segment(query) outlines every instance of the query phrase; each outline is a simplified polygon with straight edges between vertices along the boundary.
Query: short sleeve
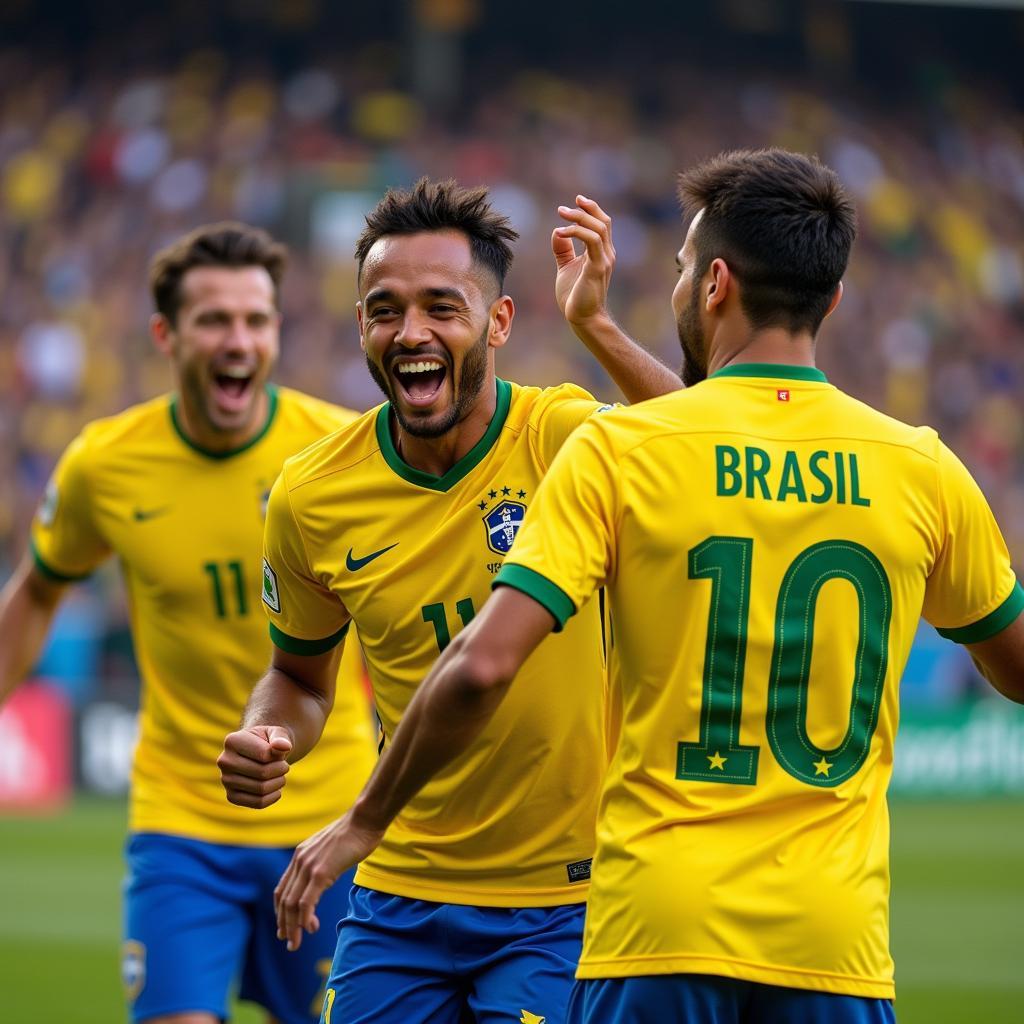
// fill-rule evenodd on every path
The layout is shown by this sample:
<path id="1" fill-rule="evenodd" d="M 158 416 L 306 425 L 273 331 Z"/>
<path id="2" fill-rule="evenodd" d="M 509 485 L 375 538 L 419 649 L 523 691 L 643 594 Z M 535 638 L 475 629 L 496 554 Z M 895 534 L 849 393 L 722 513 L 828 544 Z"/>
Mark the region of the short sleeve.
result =
<path id="1" fill-rule="evenodd" d="M 563 446 L 543 480 L 517 535 L 511 551 L 493 584 L 510 586 L 523 591 L 543 605 L 555 618 L 557 631 L 614 572 L 614 546 L 618 520 L 620 475 L 616 472 L 615 456 L 597 423 L 590 422 L 575 432 Z"/>
<path id="2" fill-rule="evenodd" d="M 975 643 L 989 638 L 1010 624 L 1024 608 L 1024 592 L 1015 577 L 1006 545 L 991 511 L 980 489 L 965 467 L 949 449 L 940 444 L 938 473 L 944 532 L 940 552 L 926 585 L 923 615 L 943 636 L 959 643 Z"/>
<path id="3" fill-rule="evenodd" d="M 564 384 L 546 390 L 538 408 L 536 419 L 537 443 L 543 465 L 547 467 L 551 465 L 556 455 L 570 435 L 584 422 L 597 411 L 612 408 L 599 403 L 587 391 L 573 384 Z"/>
<path id="4" fill-rule="evenodd" d="M 289 653 L 312 656 L 331 650 L 343 639 L 348 627 L 348 615 L 338 598 L 315 575 L 311 569 L 299 527 L 294 515 L 283 473 L 273 487 L 269 499 L 265 524 L 262 598 L 264 609 L 270 621 L 270 635 L 276 646 Z"/>
<path id="5" fill-rule="evenodd" d="M 109 554 L 109 546 L 95 525 L 89 482 L 89 451 L 86 438 L 80 434 L 64 452 L 47 486 L 31 527 L 31 545 L 37 567 L 42 574 L 56 582 L 68 582 L 87 577 Z"/>

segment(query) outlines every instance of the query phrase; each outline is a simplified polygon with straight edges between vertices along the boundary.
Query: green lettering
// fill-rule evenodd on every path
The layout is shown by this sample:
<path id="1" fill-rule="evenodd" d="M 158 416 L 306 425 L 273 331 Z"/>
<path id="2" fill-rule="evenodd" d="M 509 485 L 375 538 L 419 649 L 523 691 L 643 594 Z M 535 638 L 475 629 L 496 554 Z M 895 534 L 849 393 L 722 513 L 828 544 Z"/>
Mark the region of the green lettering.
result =
<path id="1" fill-rule="evenodd" d="M 737 470 L 740 459 L 738 451 L 731 446 L 721 445 L 716 445 L 716 496 L 733 496 L 739 493 L 742 481 L 741 477 Z M 731 478 L 727 483 L 727 476 Z"/>
<path id="2" fill-rule="evenodd" d="M 848 455 L 850 462 L 851 496 L 851 504 L 870 508 L 871 502 L 870 498 L 862 498 L 859 491 L 859 472 L 856 453 Z"/>
<path id="3" fill-rule="evenodd" d="M 807 497 L 796 452 L 792 451 L 786 451 L 781 479 L 776 500 L 783 501 L 787 499 L 790 494 L 794 494 L 799 502 L 807 502 Z"/>
<path id="4" fill-rule="evenodd" d="M 698 740 L 678 742 L 676 778 L 681 779 L 751 785 L 756 783 L 759 747 L 740 743 L 740 723 L 746 651 L 753 542 L 750 538 L 714 536 L 689 551 L 689 579 L 708 579 L 711 585 L 710 608 L 704 657 L 703 694 Z"/>
<path id="5" fill-rule="evenodd" d="M 436 642 L 440 653 L 443 653 L 451 641 L 451 636 L 446 611 L 443 602 L 437 602 L 423 607 L 421 611 L 423 620 L 433 626 Z M 464 627 L 469 625 L 475 615 L 475 609 L 471 598 L 463 598 L 456 603 L 456 611 Z"/>
<path id="6" fill-rule="evenodd" d="M 786 570 L 777 599 L 765 726 L 770 749 L 779 765 L 792 777 L 813 787 L 837 787 L 857 773 L 867 760 L 878 722 L 888 668 L 889 633 L 893 603 L 891 587 L 884 566 L 872 552 L 855 542 L 836 539 L 814 544 L 802 551 Z M 756 785 L 760 746 L 740 744 L 743 691 L 755 543 L 748 537 L 713 536 L 688 551 L 690 580 L 710 580 L 711 588 L 698 739 L 677 742 L 676 778 L 681 780 Z M 834 666 L 829 666 L 827 678 L 811 683 L 811 670 L 817 606 L 822 587 L 831 580 L 840 580 L 854 589 L 858 603 L 858 640 L 852 656 L 853 679 L 844 737 L 836 747 L 825 749 L 815 745 L 808 730 L 808 707 L 818 693 L 829 691 Z"/>
<path id="7" fill-rule="evenodd" d="M 821 492 L 811 495 L 810 499 L 812 503 L 820 504 L 828 502 L 831 498 L 833 493 L 833 485 L 831 479 L 820 469 L 818 464 L 823 460 L 828 458 L 829 453 L 824 450 L 818 450 L 811 455 L 809 464 L 811 473 L 822 485 Z"/>
<path id="8" fill-rule="evenodd" d="M 836 469 L 836 503 L 841 504 L 846 504 L 846 485 L 845 468 L 842 452 L 834 452 L 834 458 Z"/>
<path id="9" fill-rule="evenodd" d="M 788 774 L 812 786 L 834 787 L 851 778 L 866 761 L 878 721 L 888 664 L 889 632 L 893 606 L 890 582 L 882 563 L 870 550 L 852 541 L 830 540 L 807 547 L 787 569 L 778 597 L 766 723 L 768 739 L 774 756 Z M 853 588 L 857 596 L 859 633 L 855 658 L 852 697 L 845 736 L 835 748 L 821 749 L 810 738 L 807 723 L 812 691 L 810 675 L 817 603 L 821 589 L 829 580 L 841 580 Z"/>
<path id="10" fill-rule="evenodd" d="M 771 466 L 771 461 L 767 452 L 757 447 L 745 447 L 746 475 L 746 497 L 754 498 L 754 484 L 755 478 L 760 486 L 761 497 L 767 500 L 771 500 L 771 495 L 765 478 Z M 755 466 L 755 459 L 759 463 Z"/>

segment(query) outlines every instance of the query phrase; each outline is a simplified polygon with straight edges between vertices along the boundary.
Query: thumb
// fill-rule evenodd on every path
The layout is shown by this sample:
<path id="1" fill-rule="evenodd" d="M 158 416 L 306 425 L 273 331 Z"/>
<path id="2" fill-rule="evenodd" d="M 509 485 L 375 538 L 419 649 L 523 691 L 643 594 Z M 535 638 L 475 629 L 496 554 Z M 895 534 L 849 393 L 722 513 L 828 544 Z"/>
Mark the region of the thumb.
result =
<path id="1" fill-rule="evenodd" d="M 283 755 L 291 751 L 293 744 L 290 736 L 288 732 L 285 728 L 278 726 L 267 726 L 266 733 L 268 743 L 272 752 Z"/>
<path id="2" fill-rule="evenodd" d="M 571 262 L 576 258 L 576 254 L 573 243 L 571 238 L 564 236 L 560 233 L 562 229 L 557 228 L 552 231 L 551 242 L 552 251 L 558 268 L 562 268 Z"/>

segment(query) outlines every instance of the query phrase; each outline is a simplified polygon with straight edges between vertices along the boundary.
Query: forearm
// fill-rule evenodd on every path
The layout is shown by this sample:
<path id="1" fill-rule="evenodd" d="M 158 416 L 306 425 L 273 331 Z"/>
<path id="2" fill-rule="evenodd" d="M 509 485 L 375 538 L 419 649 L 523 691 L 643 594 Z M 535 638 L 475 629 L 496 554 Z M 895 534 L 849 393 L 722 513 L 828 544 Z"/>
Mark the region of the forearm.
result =
<path id="1" fill-rule="evenodd" d="M 243 715 L 242 728 L 261 726 L 279 726 L 288 731 L 292 744 L 287 760 L 291 762 L 297 761 L 310 752 L 319 740 L 331 710 L 332 703 L 328 694 L 309 687 L 279 668 L 271 667 L 253 690 Z"/>
<path id="2" fill-rule="evenodd" d="M 474 667 L 462 642 L 466 634 L 460 634 L 435 665 L 409 704 L 391 741 L 353 808 L 353 817 L 363 827 L 382 832 L 411 798 L 438 772 L 465 751 L 484 728 L 503 698 L 511 681 L 511 673 L 481 672 L 480 666 Z"/>
<path id="3" fill-rule="evenodd" d="M 0 593 L 0 703 L 1 705 L 35 664 L 43 648 L 60 596 L 60 589 L 39 583 L 33 579 L 31 567 L 23 562 Z"/>
<path id="4" fill-rule="evenodd" d="M 585 322 L 571 323 L 574 332 L 609 374 L 628 402 L 634 403 L 682 389 L 682 382 L 678 374 L 629 337 L 608 314 L 590 318 Z"/>

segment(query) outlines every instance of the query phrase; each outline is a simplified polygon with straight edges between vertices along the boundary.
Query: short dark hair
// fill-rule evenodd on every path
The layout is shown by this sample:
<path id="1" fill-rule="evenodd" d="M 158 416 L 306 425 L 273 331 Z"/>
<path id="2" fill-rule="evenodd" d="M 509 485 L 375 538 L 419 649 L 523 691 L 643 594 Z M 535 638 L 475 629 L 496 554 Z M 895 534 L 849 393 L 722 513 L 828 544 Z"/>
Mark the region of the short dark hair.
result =
<path id="1" fill-rule="evenodd" d="M 697 279 L 703 276 L 714 258 L 722 258 L 739 281 L 742 310 L 755 328 L 782 326 L 792 331 L 807 330 L 816 334 L 846 268 L 857 227 L 854 206 L 834 171 L 813 157 L 774 148 L 726 152 L 680 175 L 678 191 L 685 213 L 704 212 L 694 234 Z"/>
<path id="2" fill-rule="evenodd" d="M 273 281 L 275 306 L 288 258 L 287 248 L 275 240 L 264 230 L 238 222 L 227 221 L 201 226 L 156 253 L 150 264 L 150 286 L 157 311 L 174 324 L 182 303 L 181 282 L 187 272 L 193 268 L 210 266 L 232 268 L 259 266 L 265 269 Z"/>
<path id="3" fill-rule="evenodd" d="M 510 244 L 520 237 L 506 217 L 493 210 L 488 199 L 488 190 L 484 187 L 462 187 L 452 179 L 434 182 L 423 176 L 410 190 L 389 189 L 377 205 L 366 217 L 366 227 L 358 239 L 355 252 L 360 277 L 364 262 L 371 248 L 380 238 L 391 235 L 405 235 L 431 231 L 453 230 L 461 232 L 468 237 L 473 260 L 491 271 L 497 281 L 499 291 L 503 290 L 505 278 L 514 257 Z"/>

